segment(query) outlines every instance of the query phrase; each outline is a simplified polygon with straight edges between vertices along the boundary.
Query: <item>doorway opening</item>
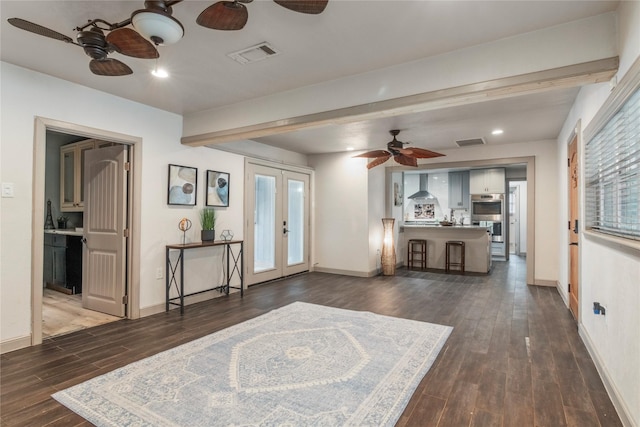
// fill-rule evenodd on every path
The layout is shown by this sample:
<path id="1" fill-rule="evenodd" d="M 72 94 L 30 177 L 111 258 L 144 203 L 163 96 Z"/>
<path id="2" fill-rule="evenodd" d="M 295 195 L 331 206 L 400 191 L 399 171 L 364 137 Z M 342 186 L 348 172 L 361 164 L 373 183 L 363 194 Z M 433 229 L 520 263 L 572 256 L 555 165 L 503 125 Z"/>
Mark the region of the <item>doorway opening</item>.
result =
<path id="1" fill-rule="evenodd" d="M 130 249 L 139 246 L 139 203 L 140 183 L 135 174 L 134 164 L 140 161 L 140 152 L 134 146 L 142 141 L 138 138 L 48 119 L 36 118 L 34 145 L 34 174 L 32 244 L 32 345 L 40 344 L 43 338 L 59 335 L 127 317 L 139 318 L 139 255 Z M 122 250 L 112 255 L 122 266 L 122 275 L 117 280 L 126 292 L 118 298 L 122 312 L 105 314 L 99 307 L 81 302 L 83 297 L 91 293 L 91 283 L 98 283 L 97 278 L 109 276 L 115 269 L 104 263 L 98 267 L 87 260 L 87 229 L 91 222 L 86 216 L 88 211 L 97 212 L 98 208 L 84 210 L 84 195 L 95 192 L 95 185 L 85 186 L 85 182 L 109 182 L 99 170 L 110 171 L 109 167 L 95 166 L 96 159 L 85 168 L 83 163 L 75 160 L 90 151 L 101 154 L 119 152 L 126 152 L 128 156 L 127 164 L 121 163 L 122 170 L 127 169 L 127 177 L 119 180 L 121 187 L 118 192 L 106 191 L 111 199 L 120 201 L 121 213 L 115 216 L 124 218 L 125 229 L 118 231 L 122 238 Z M 96 180 L 86 178 L 88 173 L 101 177 Z M 87 140 L 93 144 L 90 150 L 86 150 Z M 86 273 L 92 271 L 91 280 L 87 280 Z M 102 199 L 93 195 L 94 200 Z"/>
<path id="2" fill-rule="evenodd" d="M 508 219 L 509 228 L 507 233 L 508 237 L 508 253 L 511 255 L 522 256 L 526 256 L 527 240 L 527 181 L 509 181 Z"/>

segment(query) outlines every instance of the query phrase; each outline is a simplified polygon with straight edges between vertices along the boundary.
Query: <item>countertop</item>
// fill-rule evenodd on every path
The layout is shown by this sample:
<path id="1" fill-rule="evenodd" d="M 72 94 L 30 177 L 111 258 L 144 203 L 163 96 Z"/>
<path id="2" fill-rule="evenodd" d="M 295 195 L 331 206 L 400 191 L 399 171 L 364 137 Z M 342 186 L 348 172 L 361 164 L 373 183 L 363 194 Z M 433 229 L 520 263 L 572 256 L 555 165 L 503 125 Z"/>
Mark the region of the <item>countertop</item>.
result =
<path id="1" fill-rule="evenodd" d="M 416 224 L 406 223 L 400 226 L 400 228 L 414 228 L 443 229 L 461 229 L 476 230 L 480 229 L 487 230 L 487 226 L 471 225 L 459 225 L 459 224 L 447 226 L 443 226 L 437 223 L 429 224 Z"/>
<path id="2" fill-rule="evenodd" d="M 82 236 L 84 232 L 80 231 L 76 231 L 76 229 L 45 229 L 44 232 L 50 234 L 57 234 L 73 236 Z"/>

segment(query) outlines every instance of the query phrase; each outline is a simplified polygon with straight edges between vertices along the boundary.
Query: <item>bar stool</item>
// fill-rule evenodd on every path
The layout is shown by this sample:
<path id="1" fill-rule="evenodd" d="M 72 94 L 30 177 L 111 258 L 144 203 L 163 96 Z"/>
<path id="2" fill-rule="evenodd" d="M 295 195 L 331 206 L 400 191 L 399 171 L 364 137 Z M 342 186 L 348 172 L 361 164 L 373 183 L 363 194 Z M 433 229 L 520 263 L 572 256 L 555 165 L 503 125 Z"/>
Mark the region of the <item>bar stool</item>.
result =
<path id="1" fill-rule="evenodd" d="M 461 272 L 464 273 L 465 269 L 465 242 L 461 241 L 446 241 L 445 267 L 445 271 L 449 272 L 451 267 L 459 267 Z M 460 247 L 460 262 L 451 262 L 451 251 L 452 247 Z"/>
<path id="2" fill-rule="evenodd" d="M 416 268 L 418 269 L 425 270 L 427 267 L 427 240 L 421 239 L 411 239 L 408 241 L 407 258 L 407 268 L 412 269 Z"/>

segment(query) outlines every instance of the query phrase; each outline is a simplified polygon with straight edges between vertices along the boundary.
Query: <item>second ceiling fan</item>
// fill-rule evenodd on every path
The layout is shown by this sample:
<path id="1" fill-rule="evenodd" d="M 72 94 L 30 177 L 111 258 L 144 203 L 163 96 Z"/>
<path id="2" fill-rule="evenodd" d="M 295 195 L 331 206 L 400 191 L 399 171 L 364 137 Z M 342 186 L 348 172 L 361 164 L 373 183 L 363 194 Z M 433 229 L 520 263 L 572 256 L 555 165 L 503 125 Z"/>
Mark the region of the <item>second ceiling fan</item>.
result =
<path id="1" fill-rule="evenodd" d="M 396 140 L 396 136 L 400 133 L 400 130 L 390 130 L 390 133 L 393 137 L 392 141 L 387 143 L 387 150 L 376 150 L 367 152 L 353 157 L 368 158 L 374 159 L 366 165 L 370 169 L 386 162 L 389 158 L 393 157 L 396 162 L 403 165 L 417 167 L 417 159 L 422 158 L 431 158 L 444 156 L 444 154 L 416 147 L 410 148 L 403 148 L 407 143 Z"/>

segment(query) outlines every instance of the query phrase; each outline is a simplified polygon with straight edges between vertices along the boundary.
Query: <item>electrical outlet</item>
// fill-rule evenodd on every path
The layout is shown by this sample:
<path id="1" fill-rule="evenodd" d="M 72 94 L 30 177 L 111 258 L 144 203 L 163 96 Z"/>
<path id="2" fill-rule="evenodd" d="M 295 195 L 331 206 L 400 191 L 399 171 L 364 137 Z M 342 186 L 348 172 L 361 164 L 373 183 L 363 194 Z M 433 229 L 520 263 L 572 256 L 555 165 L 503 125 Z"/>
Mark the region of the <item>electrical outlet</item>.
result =
<path id="1" fill-rule="evenodd" d="M 10 198 L 14 197 L 14 183 L 4 182 L 2 184 L 2 197 L 5 198 Z"/>
<path id="2" fill-rule="evenodd" d="M 163 277 L 164 272 L 162 268 L 160 267 L 161 268 L 157 268 L 156 273 L 156 279 L 162 279 Z"/>

